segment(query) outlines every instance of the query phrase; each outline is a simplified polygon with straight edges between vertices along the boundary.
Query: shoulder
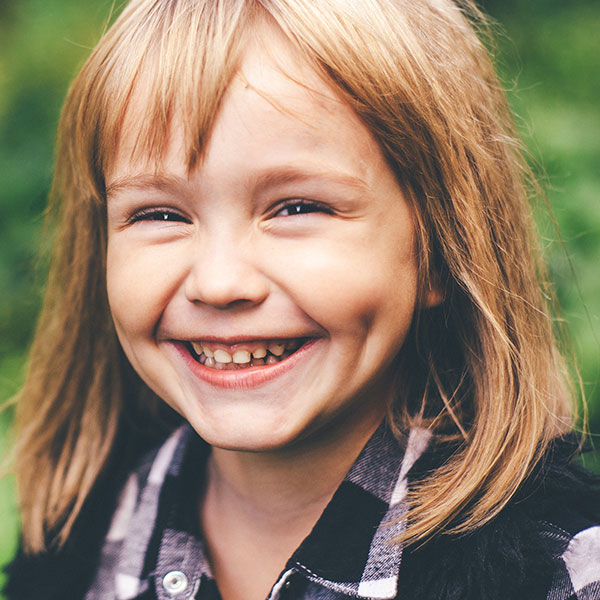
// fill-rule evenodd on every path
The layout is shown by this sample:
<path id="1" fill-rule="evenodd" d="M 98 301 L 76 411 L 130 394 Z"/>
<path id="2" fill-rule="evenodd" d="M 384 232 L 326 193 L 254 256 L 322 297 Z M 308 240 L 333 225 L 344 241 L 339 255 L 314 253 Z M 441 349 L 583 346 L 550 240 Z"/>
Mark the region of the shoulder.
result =
<path id="1" fill-rule="evenodd" d="M 547 482 L 537 495 L 540 506 L 538 519 L 542 537 L 554 550 L 554 570 L 548 597 L 554 600 L 600 600 L 600 479 L 576 465 L 558 461 L 553 464 L 547 477 Z"/>
<path id="2" fill-rule="evenodd" d="M 574 446 L 567 440 L 560 440 L 553 446 L 534 474 L 529 478 L 512 500 L 494 519 L 467 535 L 459 536 L 439 535 L 421 547 L 407 550 L 401 567 L 402 597 L 424 599 L 485 600 L 600 600 L 600 479 L 572 462 Z M 434 564 L 436 577 L 429 576 Z"/>
<path id="3" fill-rule="evenodd" d="M 82 509 L 65 544 L 59 548 L 53 548 L 51 544 L 48 550 L 38 554 L 29 554 L 20 549 L 12 561 L 5 568 L 6 582 L 3 591 L 7 600 L 35 600 L 42 598 L 49 600 L 58 600 L 66 597 L 73 598 L 82 598 L 88 588 L 96 570 L 104 538 L 109 527 L 119 498 L 119 494 L 131 472 L 144 456 L 153 451 L 151 442 L 145 437 L 130 434 L 122 437 L 115 446 L 112 457 L 84 504 Z"/>
<path id="4" fill-rule="evenodd" d="M 550 523 L 547 532 L 562 540 L 563 550 L 556 560 L 556 566 L 549 592 L 548 597 L 557 600 L 567 599 L 588 600 L 595 600 L 600 599 L 600 525 L 595 524 L 572 533 Z"/>
<path id="5" fill-rule="evenodd" d="M 540 598 L 555 600 L 600 600 L 600 478 L 578 464 L 578 440 L 573 435 L 555 441 L 535 472 L 523 486 L 513 500 L 500 516 L 500 521 L 514 518 L 523 527 L 518 541 L 523 553 L 524 580 L 527 586 L 537 587 L 537 593 Z"/>

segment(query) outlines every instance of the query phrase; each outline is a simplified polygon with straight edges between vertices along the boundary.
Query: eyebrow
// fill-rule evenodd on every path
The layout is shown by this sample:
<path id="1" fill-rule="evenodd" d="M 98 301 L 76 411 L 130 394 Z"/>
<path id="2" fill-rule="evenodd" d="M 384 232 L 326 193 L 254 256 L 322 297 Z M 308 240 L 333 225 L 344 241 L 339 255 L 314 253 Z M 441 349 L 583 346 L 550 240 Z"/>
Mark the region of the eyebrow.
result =
<path id="1" fill-rule="evenodd" d="M 182 177 L 164 174 L 142 174 L 138 175 L 127 175 L 117 178 L 107 186 L 105 192 L 106 198 L 111 197 L 121 192 L 133 190 L 144 191 L 150 189 L 155 189 L 161 191 L 171 191 L 182 188 L 189 181 Z"/>
<path id="2" fill-rule="evenodd" d="M 291 166 L 270 170 L 251 176 L 250 180 L 251 188 L 255 190 L 259 191 L 273 187 L 281 186 L 292 183 L 304 182 L 312 180 L 325 180 L 346 187 L 355 189 L 360 193 L 364 193 L 368 191 L 368 187 L 365 181 L 358 177 L 349 174 L 331 170 L 311 167 L 310 169 L 299 168 L 295 166 Z"/>
<path id="3" fill-rule="evenodd" d="M 288 184 L 306 182 L 312 180 L 325 180 L 341 186 L 355 189 L 358 193 L 363 194 L 369 190 L 365 181 L 358 177 L 345 173 L 325 169 L 313 168 L 309 170 L 292 166 L 285 166 L 280 168 L 269 169 L 250 176 L 248 180 L 249 188 L 259 192 L 270 188 Z M 172 192 L 181 189 L 189 183 L 188 179 L 178 176 L 156 173 L 150 174 L 126 175 L 116 179 L 107 186 L 105 193 L 107 199 L 125 191 L 144 191 L 153 189 L 164 192 Z"/>

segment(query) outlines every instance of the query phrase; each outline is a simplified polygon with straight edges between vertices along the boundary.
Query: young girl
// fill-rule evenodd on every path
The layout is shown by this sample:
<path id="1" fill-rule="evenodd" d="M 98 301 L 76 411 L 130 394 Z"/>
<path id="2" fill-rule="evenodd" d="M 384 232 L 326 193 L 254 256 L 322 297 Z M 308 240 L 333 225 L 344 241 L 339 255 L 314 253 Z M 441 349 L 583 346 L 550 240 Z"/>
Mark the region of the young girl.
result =
<path id="1" fill-rule="evenodd" d="M 321 599 L 600 599 L 600 535 L 598 498 L 589 476 L 568 465 L 579 444 L 568 435 L 574 420 L 566 369 L 556 349 L 527 203 L 524 166 L 501 89 L 477 34 L 481 17 L 468 1 L 431 0 L 133 0 L 99 44 L 72 86 L 61 121 L 51 211 L 58 227 L 47 294 L 20 403 L 17 469 L 22 517 L 22 549 L 9 569 L 9 599 Z"/>

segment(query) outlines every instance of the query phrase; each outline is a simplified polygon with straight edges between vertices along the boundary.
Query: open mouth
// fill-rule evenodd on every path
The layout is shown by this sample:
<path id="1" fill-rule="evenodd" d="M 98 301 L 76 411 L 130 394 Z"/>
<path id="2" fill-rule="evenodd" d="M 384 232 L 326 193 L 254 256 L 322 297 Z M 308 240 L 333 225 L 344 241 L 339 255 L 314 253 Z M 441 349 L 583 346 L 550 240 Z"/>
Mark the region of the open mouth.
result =
<path id="1" fill-rule="evenodd" d="M 265 340 L 236 344 L 232 346 L 225 346 L 214 342 L 196 341 L 186 343 L 188 350 L 195 361 L 211 369 L 220 370 L 239 370 L 276 364 L 298 351 L 307 340 L 304 337 L 284 340 Z"/>

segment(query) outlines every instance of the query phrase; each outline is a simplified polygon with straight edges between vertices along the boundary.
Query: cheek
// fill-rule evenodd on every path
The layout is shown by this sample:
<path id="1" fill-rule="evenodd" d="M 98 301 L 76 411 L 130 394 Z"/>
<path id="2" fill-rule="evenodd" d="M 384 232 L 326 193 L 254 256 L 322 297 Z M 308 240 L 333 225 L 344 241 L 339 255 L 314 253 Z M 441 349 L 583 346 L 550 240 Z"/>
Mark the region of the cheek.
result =
<path id="1" fill-rule="evenodd" d="M 174 273 L 168 267 L 169 262 L 158 252 L 140 251 L 125 244 L 113 243 L 109 242 L 107 256 L 107 292 L 110 309 L 120 338 L 140 335 L 153 328 L 163 310 L 174 287 Z"/>
<path id="2" fill-rule="evenodd" d="M 364 330 L 366 334 L 375 327 L 390 327 L 394 330 L 407 329 L 410 324 L 415 304 L 417 281 L 416 261 L 411 246 L 384 239 L 367 244 L 360 243 L 360 238 L 353 237 L 350 244 L 345 240 L 335 240 L 328 243 L 306 243 L 299 247 L 290 246 L 282 253 L 286 258 L 285 264 L 273 262 L 272 269 L 278 282 L 308 315 L 328 330 Z"/>

